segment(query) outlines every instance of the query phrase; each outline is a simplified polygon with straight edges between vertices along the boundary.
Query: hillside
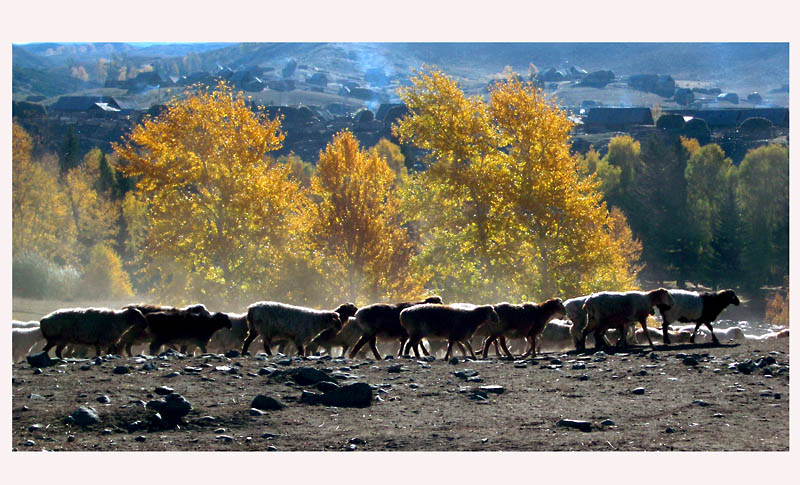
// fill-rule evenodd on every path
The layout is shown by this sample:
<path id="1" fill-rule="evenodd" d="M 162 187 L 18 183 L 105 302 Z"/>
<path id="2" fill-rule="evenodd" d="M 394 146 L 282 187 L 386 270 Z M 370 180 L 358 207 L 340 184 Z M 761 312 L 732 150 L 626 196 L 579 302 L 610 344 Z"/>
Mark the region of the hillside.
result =
<path id="1" fill-rule="evenodd" d="M 125 44 L 121 43 L 71 44 L 14 44 L 12 90 L 15 94 L 40 95 L 69 94 L 72 87 L 62 79 L 70 74 L 67 67 L 82 66 L 88 74 L 87 84 L 102 85 L 104 73 L 98 65 L 113 63 L 122 73 L 153 69 L 165 75 L 187 75 L 197 71 L 213 72 L 223 68 L 238 70 L 257 68 L 277 79 L 288 62 L 293 59 L 298 63 L 297 75 L 321 72 L 336 81 L 348 80 L 362 82 L 370 69 L 383 74 L 389 80 L 401 82 L 424 64 L 437 66 L 460 81 L 468 93 L 482 93 L 487 82 L 509 66 L 527 78 L 531 63 L 541 71 L 549 68 L 566 69 L 573 67 L 587 71 L 610 70 L 619 78 L 641 73 L 670 75 L 680 84 L 700 83 L 744 95 L 753 91 L 767 93 L 789 84 L 789 43 L 265 43 Z M 774 104 L 787 105 L 788 95 L 770 101 Z"/>

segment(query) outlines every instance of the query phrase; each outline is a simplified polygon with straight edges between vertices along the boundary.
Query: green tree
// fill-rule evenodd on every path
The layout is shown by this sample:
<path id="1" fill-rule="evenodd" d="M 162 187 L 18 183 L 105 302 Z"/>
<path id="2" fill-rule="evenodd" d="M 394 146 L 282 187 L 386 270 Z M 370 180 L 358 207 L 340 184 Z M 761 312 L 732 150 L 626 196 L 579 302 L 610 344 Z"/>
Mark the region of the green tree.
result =
<path id="1" fill-rule="evenodd" d="M 69 125 L 63 141 L 60 165 L 62 173 L 65 173 L 79 165 L 80 161 L 79 156 L 79 144 L 77 135 L 75 134 L 73 125 Z"/>
<path id="2" fill-rule="evenodd" d="M 788 148 L 778 145 L 767 145 L 748 151 L 737 171 L 737 199 L 741 212 L 743 244 L 742 266 L 748 287 L 755 288 L 765 284 L 779 285 L 788 274 L 789 248 L 789 153 Z"/>
<path id="3" fill-rule="evenodd" d="M 693 249 L 697 251 L 695 257 L 698 263 L 692 276 L 701 280 L 708 281 L 715 279 L 712 275 L 716 272 L 715 265 L 718 261 L 713 249 L 712 242 L 721 222 L 721 212 L 723 203 L 727 195 L 728 175 L 733 166 L 731 159 L 726 157 L 720 146 L 716 144 L 708 144 L 699 148 L 689 157 L 685 171 L 685 175 L 687 190 L 687 208 L 694 238 L 691 245 Z"/>

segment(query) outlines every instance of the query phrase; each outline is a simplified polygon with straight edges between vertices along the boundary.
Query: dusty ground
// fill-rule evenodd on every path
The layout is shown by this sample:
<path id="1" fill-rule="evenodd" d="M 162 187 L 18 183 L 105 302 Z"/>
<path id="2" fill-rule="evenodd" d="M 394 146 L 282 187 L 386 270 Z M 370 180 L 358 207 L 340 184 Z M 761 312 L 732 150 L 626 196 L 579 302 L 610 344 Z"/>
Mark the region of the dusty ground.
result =
<path id="1" fill-rule="evenodd" d="M 655 353 L 639 346 L 617 354 L 547 353 L 521 364 L 507 360 L 463 361 L 453 365 L 442 360 L 423 362 L 412 358 L 385 361 L 329 359 L 294 360 L 289 365 L 277 364 L 281 357 L 246 356 L 229 359 L 224 356 L 144 359 L 105 359 L 97 366 L 92 360 L 72 361 L 44 369 L 40 375 L 25 362 L 12 367 L 12 449 L 20 451 L 61 450 L 265 450 L 272 446 L 278 450 L 495 450 L 547 451 L 556 450 L 789 450 L 789 341 L 783 339 L 766 342 L 746 342 L 736 345 L 688 345 L 657 348 Z M 307 366 L 340 374 L 337 383 L 365 382 L 376 386 L 372 406 L 365 408 L 337 408 L 299 403 L 302 390 L 315 388 L 259 374 L 260 368 L 284 369 Z M 157 386 L 169 386 L 191 402 L 193 409 L 176 429 L 129 429 L 131 423 L 154 414 L 142 404 L 160 397 L 154 391 Z M 86 428 L 65 424 L 64 419 L 83 404 L 96 409 L 101 422 Z M 288 407 L 252 417 L 249 405 L 258 393 L 276 397 Z M 773 358 L 771 377 L 761 367 L 748 374 L 736 371 L 731 364 Z M 488 394 L 487 400 L 474 399 L 471 390 L 486 385 L 503 385 L 503 394 Z M 590 421 L 589 432 L 556 425 L 561 418 Z M 483 382 L 469 382 L 453 373 L 472 369 Z M 132 373 L 112 373 L 116 365 L 130 366 Z M 141 370 L 146 363 L 156 363 L 156 370 Z M 97 398 L 104 395 L 111 399 L 107 405 L 98 402 Z M 398 363 L 403 369 L 398 373 L 387 370 Z M 186 373 L 186 366 L 201 369 L 198 373 Z M 164 377 L 175 370 L 182 374 L 176 377 Z M 643 395 L 631 391 L 642 387 Z"/>

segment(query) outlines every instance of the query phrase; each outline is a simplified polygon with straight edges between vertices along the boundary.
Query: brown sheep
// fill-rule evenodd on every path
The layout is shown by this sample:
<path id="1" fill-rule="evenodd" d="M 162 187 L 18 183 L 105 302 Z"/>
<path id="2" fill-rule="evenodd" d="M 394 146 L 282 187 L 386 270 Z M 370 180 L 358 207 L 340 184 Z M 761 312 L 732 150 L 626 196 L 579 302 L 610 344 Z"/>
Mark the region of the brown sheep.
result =
<path id="1" fill-rule="evenodd" d="M 112 348 L 114 353 L 119 353 L 124 349 L 128 356 L 132 356 L 132 346 L 150 342 L 152 340 L 147 326 L 142 327 L 131 327 L 122 334 Z M 145 316 L 152 313 L 161 312 L 171 312 L 186 311 L 197 314 L 210 315 L 206 307 L 202 304 L 197 304 L 189 305 L 183 308 L 179 308 L 171 306 L 151 304 L 130 304 L 123 307 L 123 309 L 133 308 L 138 310 Z M 186 353 L 186 347 L 182 346 L 181 351 Z"/>
<path id="2" fill-rule="evenodd" d="M 449 357 L 454 343 L 459 342 L 465 344 L 472 358 L 476 358 L 475 354 L 469 341 L 477 328 L 486 323 L 496 324 L 500 318 L 491 305 L 477 306 L 473 310 L 437 304 L 423 304 L 410 307 L 401 311 L 400 316 L 401 324 L 409 335 L 403 355 L 407 355 L 413 347 L 415 355 L 419 357 L 416 345 L 425 337 L 436 337 L 448 340 L 448 346 L 445 359 Z"/>
<path id="3" fill-rule="evenodd" d="M 442 304 L 442 299 L 436 295 L 419 302 L 404 302 L 393 304 L 374 304 L 363 307 L 355 314 L 356 322 L 361 331 L 361 336 L 348 355 L 352 359 L 367 342 L 370 346 L 377 361 L 382 359 L 376 345 L 377 337 L 394 338 L 400 340 L 400 348 L 398 352 L 398 357 L 402 352 L 405 344 L 408 339 L 408 334 L 400 322 L 399 314 L 405 309 L 420 304 Z M 423 345 L 423 353 L 429 354 Z"/>
<path id="4" fill-rule="evenodd" d="M 184 346 L 199 347 L 203 353 L 207 353 L 207 344 L 213 334 L 218 330 L 224 328 L 230 329 L 232 325 L 230 319 L 226 314 L 219 312 L 211 314 L 195 313 L 186 309 L 173 311 L 148 313 L 145 317 L 148 329 L 152 339 L 149 348 L 150 355 L 156 355 L 163 344 L 180 344 Z"/>

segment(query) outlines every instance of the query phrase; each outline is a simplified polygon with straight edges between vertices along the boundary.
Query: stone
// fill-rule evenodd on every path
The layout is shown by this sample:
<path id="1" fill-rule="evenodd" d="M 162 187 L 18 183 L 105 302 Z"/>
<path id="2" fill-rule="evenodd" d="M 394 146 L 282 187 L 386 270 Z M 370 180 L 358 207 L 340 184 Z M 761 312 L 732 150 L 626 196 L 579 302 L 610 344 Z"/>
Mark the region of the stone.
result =
<path id="1" fill-rule="evenodd" d="M 665 429 L 665 433 L 674 433 L 675 431 L 675 429 L 670 426 L 669 426 Z"/>
<path id="2" fill-rule="evenodd" d="M 698 362 L 696 358 L 689 356 L 682 360 L 683 364 L 689 366 L 697 366 Z"/>
<path id="3" fill-rule="evenodd" d="M 33 367 L 40 368 L 53 366 L 62 362 L 60 359 L 51 359 L 47 352 L 40 352 L 35 354 L 31 354 L 26 357 L 27 362 Z"/>
<path id="4" fill-rule="evenodd" d="M 350 439 L 348 443 L 350 444 L 359 445 L 365 445 L 367 442 L 363 439 L 356 437 L 351 439 Z"/>
<path id="5" fill-rule="evenodd" d="M 250 407 L 262 410 L 270 411 L 283 409 L 287 406 L 275 398 L 261 394 L 256 396 L 253 400 Z"/>
<path id="6" fill-rule="evenodd" d="M 556 424 L 556 426 L 573 428 L 585 432 L 591 432 L 591 423 L 587 421 L 567 419 L 560 419 Z"/>
<path id="7" fill-rule="evenodd" d="M 87 406 L 81 406 L 68 417 L 72 420 L 71 422 L 79 426 L 84 427 L 98 423 L 100 420 L 99 416 L 95 409 Z"/>
<path id="8" fill-rule="evenodd" d="M 34 424 L 30 426 L 29 425 L 28 431 L 31 432 L 39 431 L 44 428 L 43 427 L 41 424 Z"/>
<path id="9" fill-rule="evenodd" d="M 586 365 L 583 363 L 574 363 L 572 367 L 573 370 L 582 370 L 586 369 Z"/>
<path id="10" fill-rule="evenodd" d="M 146 441 L 146 436 L 140 435 L 135 438 L 135 441 L 139 442 L 143 442 Z"/>
<path id="11" fill-rule="evenodd" d="M 232 442 L 234 438 L 228 435 L 217 435 L 215 439 L 226 442 Z"/>
<path id="12" fill-rule="evenodd" d="M 604 419 L 600 424 L 603 426 L 615 426 L 615 422 L 613 420 L 609 419 Z"/>
<path id="13" fill-rule="evenodd" d="M 322 382 L 332 382 L 333 380 L 329 374 L 311 367 L 300 367 L 291 371 L 291 376 L 295 383 L 302 385 L 313 385 Z"/>
<path id="14" fill-rule="evenodd" d="M 177 377 L 181 375 L 181 373 L 177 371 L 175 371 L 162 376 L 165 378 L 173 378 Z"/>
<path id="15" fill-rule="evenodd" d="M 320 398 L 323 394 L 313 392 L 304 390 L 301 395 L 299 401 L 302 403 L 314 405 L 318 403 Z"/>
<path id="16" fill-rule="evenodd" d="M 447 362 L 452 365 L 456 365 L 460 362 L 459 361 L 457 357 L 453 357 Z"/>
<path id="17" fill-rule="evenodd" d="M 277 369 L 270 367 L 263 367 L 265 368 L 260 368 L 258 372 L 258 375 L 263 376 L 268 376 L 277 371 Z"/>
<path id="18" fill-rule="evenodd" d="M 462 369 L 464 370 L 457 371 L 453 373 L 455 376 L 466 380 L 466 379 L 477 376 L 478 374 L 479 373 L 475 370 L 471 369 Z"/>
<path id="19" fill-rule="evenodd" d="M 170 394 L 174 392 L 174 389 L 170 387 L 164 386 L 159 386 L 155 388 L 154 392 L 159 395 L 166 395 Z"/>
<path id="20" fill-rule="evenodd" d="M 646 389 L 643 387 L 640 387 L 633 389 L 631 392 L 636 395 L 642 395 L 644 394 Z"/>
<path id="21" fill-rule="evenodd" d="M 290 358 L 284 358 L 279 360 L 278 361 L 277 359 L 276 364 L 280 365 L 287 366 L 291 365 L 292 361 L 292 359 Z"/>
<path id="22" fill-rule="evenodd" d="M 359 382 L 328 391 L 318 398 L 318 402 L 326 406 L 343 407 L 367 407 L 371 405 L 373 401 L 373 396 L 371 387 L 365 383 Z"/>
<path id="23" fill-rule="evenodd" d="M 388 367 L 387 368 L 387 372 L 390 373 L 399 373 L 403 371 L 404 370 L 401 364 L 395 364 Z"/>
<path id="24" fill-rule="evenodd" d="M 699 399 L 697 399 L 692 402 L 692 404 L 700 405 L 698 406 L 702 407 L 706 407 L 709 406 L 709 403 Z"/>
<path id="25" fill-rule="evenodd" d="M 241 356 L 240 352 L 238 350 L 232 349 L 230 350 L 229 350 L 223 355 L 228 358 L 236 358 Z"/>
<path id="26" fill-rule="evenodd" d="M 172 424 L 176 423 L 193 409 L 191 405 L 181 394 L 172 393 L 165 396 L 165 398 L 158 400 L 153 400 L 147 403 L 146 407 L 155 410 L 167 423 Z"/>
<path id="27" fill-rule="evenodd" d="M 250 408 L 249 413 L 252 416 L 262 416 L 266 414 L 265 412 L 259 409 L 255 408 Z"/>
<path id="28" fill-rule="evenodd" d="M 503 386 L 497 385 L 487 385 L 483 386 L 480 386 L 480 390 L 485 392 L 487 393 L 502 394 L 505 392 L 505 388 Z"/>
<path id="29" fill-rule="evenodd" d="M 130 369 L 128 366 L 122 365 L 118 365 L 117 367 L 116 365 L 112 372 L 115 374 L 125 374 L 130 373 Z"/>
<path id="30" fill-rule="evenodd" d="M 111 400 L 108 395 L 102 395 L 98 397 L 97 396 L 97 401 L 102 404 L 108 404 L 112 401 Z"/>
<path id="31" fill-rule="evenodd" d="M 316 383 L 314 387 L 318 390 L 324 393 L 334 389 L 336 389 L 340 387 L 339 385 L 333 382 L 325 381 L 321 381 Z"/>

